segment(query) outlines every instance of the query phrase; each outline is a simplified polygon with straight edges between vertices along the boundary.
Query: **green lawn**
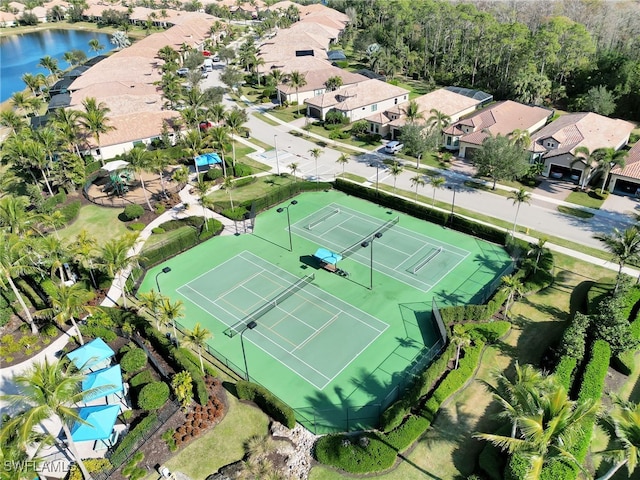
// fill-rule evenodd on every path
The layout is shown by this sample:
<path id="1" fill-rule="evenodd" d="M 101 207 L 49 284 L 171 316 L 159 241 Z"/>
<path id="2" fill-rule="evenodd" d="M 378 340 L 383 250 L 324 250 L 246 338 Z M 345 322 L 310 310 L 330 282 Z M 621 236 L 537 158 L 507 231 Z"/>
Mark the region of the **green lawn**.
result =
<path id="1" fill-rule="evenodd" d="M 580 209 L 568 207 L 561 205 L 557 207 L 557 208 L 560 213 L 562 213 L 584 219 L 591 218 L 595 215 L 590 212 Z"/>
<path id="2" fill-rule="evenodd" d="M 194 480 L 201 480 L 215 472 L 221 467 L 242 459 L 245 453 L 244 442 L 254 435 L 265 435 L 268 431 L 269 419 L 258 409 L 254 406 L 239 402 L 236 398 L 229 394 L 227 396 L 229 405 L 227 414 L 220 424 L 203 436 L 194 441 L 171 458 L 165 464 L 171 471 L 184 473 Z M 154 480 L 159 476 L 155 474 L 147 477 Z"/>
<path id="3" fill-rule="evenodd" d="M 231 196 L 234 202 L 237 203 L 255 198 L 261 197 L 278 186 L 282 186 L 294 183 L 294 177 L 287 175 L 288 176 L 267 175 L 269 176 L 258 177 L 254 183 L 237 189 L 231 189 Z M 229 193 L 224 190 L 217 190 L 207 196 L 214 201 L 229 201 Z"/>
<path id="4" fill-rule="evenodd" d="M 599 209 L 602 205 L 608 196 L 608 192 L 604 192 L 604 194 L 600 196 L 599 190 L 595 190 L 585 191 L 574 191 L 569 194 L 565 200 L 566 202 L 573 203 L 578 205 L 595 209 Z"/>
<path id="5" fill-rule="evenodd" d="M 90 204 L 82 207 L 78 217 L 72 224 L 65 228 L 58 231 L 60 238 L 68 242 L 76 238 L 82 230 L 86 230 L 97 240 L 99 245 L 104 245 L 107 241 L 118 237 L 129 231 L 123 222 L 118 219 L 123 210 L 122 208 L 111 208 Z"/>

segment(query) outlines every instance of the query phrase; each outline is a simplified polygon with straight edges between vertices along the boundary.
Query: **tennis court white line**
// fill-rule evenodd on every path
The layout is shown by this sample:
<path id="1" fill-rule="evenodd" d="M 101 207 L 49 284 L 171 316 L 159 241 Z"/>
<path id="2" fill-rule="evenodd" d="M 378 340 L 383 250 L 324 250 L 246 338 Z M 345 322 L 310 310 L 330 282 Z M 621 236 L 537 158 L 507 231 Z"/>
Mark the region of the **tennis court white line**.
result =
<path id="1" fill-rule="evenodd" d="M 334 322 L 340 315 L 341 312 L 337 312 L 334 316 L 321 327 L 309 336 L 301 343 L 297 345 L 291 353 L 295 352 L 297 350 L 302 347 L 315 337 L 328 326 Z M 293 317 L 296 318 L 298 317 Z"/>
<path id="2" fill-rule="evenodd" d="M 352 309 L 360 312 L 366 316 L 385 326 L 382 330 L 378 330 L 372 325 L 363 321 L 346 310 L 339 309 L 342 311 L 375 331 L 381 332 L 387 329 L 388 325 L 378 320 L 370 314 L 349 304 L 348 304 Z M 247 253 L 263 261 L 278 270 L 286 273 L 295 279 L 296 277 L 288 272 L 254 255 L 248 252 Z M 274 269 L 268 269 L 258 263 L 253 262 L 246 258 L 244 259 L 251 262 L 258 267 L 269 273 L 273 273 Z M 311 292 L 304 291 L 304 293 L 319 300 L 324 304 L 329 303 Z M 327 292 L 323 291 L 324 294 L 337 300 L 341 303 L 347 305 L 347 302 L 344 301 Z M 247 251 L 242 251 L 241 254 L 245 253 Z"/>

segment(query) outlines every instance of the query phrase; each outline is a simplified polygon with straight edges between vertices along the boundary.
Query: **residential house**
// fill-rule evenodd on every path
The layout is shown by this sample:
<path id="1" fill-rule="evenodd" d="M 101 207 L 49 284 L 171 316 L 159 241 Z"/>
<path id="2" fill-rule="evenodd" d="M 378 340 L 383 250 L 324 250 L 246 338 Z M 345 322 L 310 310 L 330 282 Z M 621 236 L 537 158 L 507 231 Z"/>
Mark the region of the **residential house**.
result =
<path id="1" fill-rule="evenodd" d="M 589 166 L 582 157 L 574 155 L 577 147 L 585 147 L 591 152 L 599 148 L 609 148 L 620 149 L 628 142 L 629 136 L 634 127 L 631 123 L 622 120 L 609 118 L 595 113 L 586 112 L 563 115 L 558 118 L 532 136 L 532 142 L 529 149 L 532 155 L 532 162 L 539 162 L 544 164 L 543 176 L 555 178 L 561 178 L 565 177 L 585 186 L 594 175 L 599 173 Z"/>
<path id="2" fill-rule="evenodd" d="M 12 27 L 18 25 L 18 21 L 22 14 L 17 14 L 10 12 L 6 12 L 0 11 L 0 27 L 4 28 L 5 27 Z"/>
<path id="3" fill-rule="evenodd" d="M 611 176 L 608 187 L 610 191 L 620 194 L 633 195 L 640 198 L 640 141 L 637 141 L 633 147 L 629 150 L 625 160 L 625 167 L 616 166 L 611 171 Z"/>
<path id="4" fill-rule="evenodd" d="M 307 105 L 307 115 L 324 120 L 327 113 L 332 110 L 338 111 L 345 115 L 351 122 L 366 118 L 377 111 L 384 111 L 394 106 L 408 101 L 409 91 L 403 88 L 373 79 L 369 79 L 340 89 L 307 99 L 303 102 Z"/>
<path id="5" fill-rule="evenodd" d="M 432 115 L 434 109 L 448 116 L 451 122 L 456 122 L 463 116 L 473 112 L 484 104 L 492 100 L 492 96 L 481 91 L 466 89 L 460 89 L 456 87 L 445 87 L 413 99 L 417 104 L 421 118 L 416 121 L 420 124 L 424 124 Z M 375 133 L 385 137 L 389 135 L 392 139 L 398 138 L 401 128 L 407 123 L 407 118 L 404 112 L 408 103 L 403 103 L 392 107 L 386 111 L 377 113 L 367 118 L 370 133 Z"/>
<path id="6" fill-rule="evenodd" d="M 531 134 L 544 126 L 553 114 L 551 110 L 537 106 L 530 106 L 512 101 L 502 101 L 489 106 L 475 113 L 452 124 L 444 130 L 445 148 L 452 150 L 458 150 L 460 158 L 471 158 L 476 150 L 480 148 L 484 140 L 490 135 L 496 136 L 498 135 L 507 136 L 516 130 L 526 131 Z"/>
<path id="7" fill-rule="evenodd" d="M 298 70 L 304 77 L 306 84 L 303 86 L 299 87 L 297 93 L 295 87 L 288 81 L 278 85 L 278 97 L 281 102 L 297 102 L 301 105 L 307 99 L 327 93 L 326 82 L 331 78 L 336 77 L 340 77 L 342 81 L 342 88 L 367 80 L 367 78 L 330 65 L 325 62 L 316 59 L 308 64 L 311 69 L 307 70 L 302 69 Z M 288 68 L 295 66 L 297 62 L 292 62 Z"/>

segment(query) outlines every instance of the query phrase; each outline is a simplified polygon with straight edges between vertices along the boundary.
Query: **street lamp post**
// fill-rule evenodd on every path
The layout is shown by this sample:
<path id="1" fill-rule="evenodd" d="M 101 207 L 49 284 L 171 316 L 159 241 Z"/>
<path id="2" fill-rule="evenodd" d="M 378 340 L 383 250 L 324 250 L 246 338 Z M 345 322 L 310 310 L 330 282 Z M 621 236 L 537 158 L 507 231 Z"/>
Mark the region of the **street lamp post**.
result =
<path id="1" fill-rule="evenodd" d="M 250 322 L 246 324 L 243 330 L 241 331 L 240 336 L 242 352 L 244 362 L 245 370 L 246 380 L 249 381 L 249 376 L 248 367 L 245 350 L 243 340 L 243 335 L 247 329 L 251 330 L 254 329 L 257 325 L 258 324 L 254 321 L 250 321 Z"/>
<path id="2" fill-rule="evenodd" d="M 277 135 L 274 135 L 274 143 L 276 159 L 277 175 L 280 176 L 279 159 L 278 152 L 277 139 Z"/>
<path id="3" fill-rule="evenodd" d="M 287 219 L 288 230 L 289 242 L 289 251 L 292 251 L 292 243 L 291 226 L 289 212 L 289 207 L 298 203 L 296 200 L 292 200 L 289 205 L 285 206 L 286 207 L 281 207 L 276 210 L 279 213 L 283 213 L 281 212 L 286 211 Z"/>
<path id="4" fill-rule="evenodd" d="M 160 274 L 164 273 L 165 274 L 171 272 L 171 268 L 169 267 L 164 267 L 156 276 L 155 278 L 157 287 L 159 293 L 161 293 L 161 291 L 158 278 Z"/>
<path id="5" fill-rule="evenodd" d="M 382 237 L 382 232 L 377 232 L 369 241 L 365 241 L 361 243 L 361 247 L 365 248 L 370 246 L 370 284 L 369 289 L 372 290 L 373 284 L 373 246 L 374 240 Z"/>

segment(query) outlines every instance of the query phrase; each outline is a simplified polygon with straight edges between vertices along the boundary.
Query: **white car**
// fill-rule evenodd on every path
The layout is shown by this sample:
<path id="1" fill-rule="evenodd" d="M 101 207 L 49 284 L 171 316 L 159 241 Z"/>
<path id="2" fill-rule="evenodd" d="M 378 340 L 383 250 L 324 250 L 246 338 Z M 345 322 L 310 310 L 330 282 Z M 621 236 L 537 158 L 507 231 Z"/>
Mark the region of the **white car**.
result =
<path id="1" fill-rule="evenodd" d="M 390 141 L 385 147 L 385 152 L 389 154 L 394 154 L 399 152 L 404 146 L 403 144 L 398 141 Z"/>
<path id="2" fill-rule="evenodd" d="M 189 72 L 189 68 L 179 68 L 176 73 L 180 76 L 186 76 Z"/>

